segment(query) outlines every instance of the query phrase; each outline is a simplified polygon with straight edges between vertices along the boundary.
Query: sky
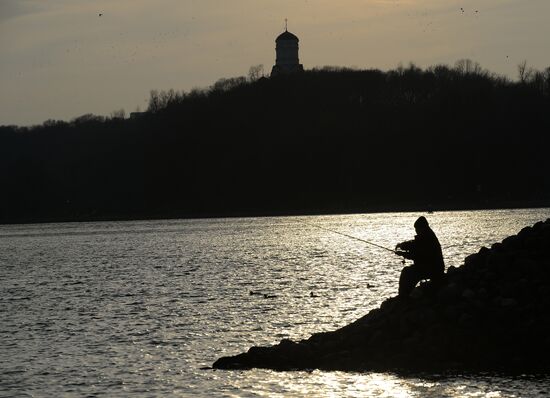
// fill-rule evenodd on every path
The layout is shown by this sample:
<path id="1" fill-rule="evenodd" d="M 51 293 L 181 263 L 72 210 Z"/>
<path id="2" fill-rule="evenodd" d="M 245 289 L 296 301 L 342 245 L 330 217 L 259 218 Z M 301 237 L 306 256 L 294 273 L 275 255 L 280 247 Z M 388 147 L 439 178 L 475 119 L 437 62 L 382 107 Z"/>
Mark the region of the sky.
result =
<path id="1" fill-rule="evenodd" d="M 88 113 L 108 116 L 114 110 L 125 109 L 126 113 L 146 109 L 150 90 L 187 90 L 211 86 L 217 79 L 247 75 L 250 66 L 262 64 L 268 74 L 275 60 L 275 37 L 281 33 L 288 17 L 288 29 L 300 38 L 300 60 L 306 69 L 328 65 L 388 70 L 412 62 L 421 67 L 443 64 L 452 65 L 459 59 L 471 59 L 490 71 L 516 79 L 517 65 L 524 61 L 531 67 L 541 70 L 550 67 L 550 0 L 214 0 L 0 0 L 0 125 L 35 125 L 48 119 L 67 120 Z"/>

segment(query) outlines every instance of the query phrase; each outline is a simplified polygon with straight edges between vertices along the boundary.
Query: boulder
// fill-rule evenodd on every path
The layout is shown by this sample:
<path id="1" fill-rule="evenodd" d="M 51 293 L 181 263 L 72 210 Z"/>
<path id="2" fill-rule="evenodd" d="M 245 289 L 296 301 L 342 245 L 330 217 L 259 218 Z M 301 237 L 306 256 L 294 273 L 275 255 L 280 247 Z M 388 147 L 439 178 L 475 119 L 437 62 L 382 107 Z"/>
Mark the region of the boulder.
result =
<path id="1" fill-rule="evenodd" d="M 355 371 L 452 372 L 475 372 L 484 371 L 514 373 L 539 372 L 550 373 L 550 256 L 550 219 L 523 229 L 517 234 L 467 257 L 461 268 L 450 267 L 443 282 L 436 285 L 429 282 L 418 286 L 410 297 L 393 297 L 384 301 L 381 305 L 353 323 L 335 331 L 315 334 L 306 340 L 295 342 L 286 339 L 271 347 L 253 347 L 246 353 L 218 359 L 212 366 L 218 369 L 235 369 L 266 368 L 279 370 L 312 369 Z"/>

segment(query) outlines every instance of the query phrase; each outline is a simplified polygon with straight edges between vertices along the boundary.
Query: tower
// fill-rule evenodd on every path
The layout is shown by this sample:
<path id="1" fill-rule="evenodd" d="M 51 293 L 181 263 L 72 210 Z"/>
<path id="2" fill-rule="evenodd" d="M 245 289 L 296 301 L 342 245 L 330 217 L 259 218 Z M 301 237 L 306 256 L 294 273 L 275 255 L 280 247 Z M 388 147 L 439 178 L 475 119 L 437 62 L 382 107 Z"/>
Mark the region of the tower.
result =
<path id="1" fill-rule="evenodd" d="M 304 70 L 303 65 L 299 63 L 299 55 L 298 57 L 299 49 L 299 40 L 297 36 L 288 31 L 286 22 L 285 25 L 285 31 L 276 38 L 276 62 L 272 69 L 271 76 L 276 76 L 276 75 L 300 72 Z"/>

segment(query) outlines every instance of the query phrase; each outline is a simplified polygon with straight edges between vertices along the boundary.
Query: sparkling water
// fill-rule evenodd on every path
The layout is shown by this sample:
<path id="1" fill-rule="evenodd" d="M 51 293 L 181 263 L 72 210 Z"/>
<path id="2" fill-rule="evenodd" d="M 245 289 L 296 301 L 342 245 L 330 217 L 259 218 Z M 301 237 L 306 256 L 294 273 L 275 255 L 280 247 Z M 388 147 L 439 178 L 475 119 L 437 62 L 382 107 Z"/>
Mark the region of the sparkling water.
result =
<path id="1" fill-rule="evenodd" d="M 421 213 L 384 213 L 327 216 L 45 224 L 0 226 L 0 396 L 20 397 L 85 396 L 179 396 L 290 397 L 295 396 L 478 397 L 543 397 L 550 388 L 550 377 L 527 375 L 515 378 L 495 375 L 418 375 L 406 377 L 383 373 L 236 371 L 203 370 L 219 357 L 243 352 L 253 345 L 275 344 L 283 338 L 304 339 L 317 332 L 333 330 L 352 322 L 395 294 L 402 261 L 389 251 L 329 231 L 337 231 L 389 248 L 414 236 L 413 222 Z M 550 216 L 550 209 L 438 212 L 426 215 L 442 245 L 447 266 L 460 266 L 465 256 Z"/>

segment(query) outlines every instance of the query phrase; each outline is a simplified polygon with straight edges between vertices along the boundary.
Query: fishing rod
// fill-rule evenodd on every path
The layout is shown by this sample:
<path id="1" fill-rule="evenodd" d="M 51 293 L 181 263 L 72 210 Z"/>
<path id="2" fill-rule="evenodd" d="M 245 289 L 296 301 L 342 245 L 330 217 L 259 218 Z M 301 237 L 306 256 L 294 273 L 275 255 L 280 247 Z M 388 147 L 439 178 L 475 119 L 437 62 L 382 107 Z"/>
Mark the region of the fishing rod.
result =
<path id="1" fill-rule="evenodd" d="M 338 234 L 352 239 L 357 240 L 362 242 L 391 252 L 398 255 L 397 251 L 385 247 L 369 241 L 350 235 L 334 230 L 316 225 L 314 224 L 307 223 L 307 224 L 320 229 Z"/>

